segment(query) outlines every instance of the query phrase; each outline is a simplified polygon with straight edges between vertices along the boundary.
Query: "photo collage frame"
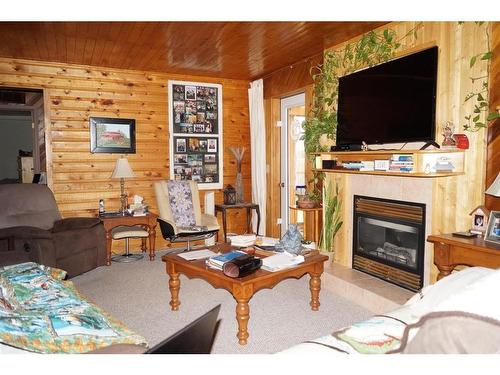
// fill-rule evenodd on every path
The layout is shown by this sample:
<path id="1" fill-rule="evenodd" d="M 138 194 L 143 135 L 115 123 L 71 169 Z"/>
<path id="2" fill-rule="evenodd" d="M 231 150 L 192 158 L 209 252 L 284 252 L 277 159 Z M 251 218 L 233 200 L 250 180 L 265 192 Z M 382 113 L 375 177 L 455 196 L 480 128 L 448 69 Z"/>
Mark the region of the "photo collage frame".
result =
<path id="1" fill-rule="evenodd" d="M 197 82 L 169 81 L 169 113 L 170 145 L 170 178 L 176 180 L 193 180 L 199 182 L 199 189 L 217 189 L 222 188 L 222 154 L 221 150 L 222 140 L 222 86 L 218 84 L 201 83 Z"/>

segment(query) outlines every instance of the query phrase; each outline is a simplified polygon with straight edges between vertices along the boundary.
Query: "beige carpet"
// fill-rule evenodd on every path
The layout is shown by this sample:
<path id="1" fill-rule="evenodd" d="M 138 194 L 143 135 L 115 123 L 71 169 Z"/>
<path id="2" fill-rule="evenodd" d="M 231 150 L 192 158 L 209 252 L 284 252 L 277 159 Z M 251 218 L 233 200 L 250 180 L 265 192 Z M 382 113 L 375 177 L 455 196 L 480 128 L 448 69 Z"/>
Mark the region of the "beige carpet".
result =
<path id="1" fill-rule="evenodd" d="M 152 262 L 146 259 L 127 264 L 114 263 L 109 267 L 101 267 L 72 279 L 79 291 L 122 321 L 135 331 L 145 337 L 151 346 L 168 337 L 219 303 L 222 304 L 219 316 L 221 322 L 211 353 L 274 353 L 304 341 L 321 336 L 370 316 L 371 312 L 325 289 L 320 292 L 320 310 L 316 312 L 310 310 L 309 276 L 298 279 L 288 279 L 279 284 L 273 289 L 259 291 L 250 301 L 249 339 L 246 346 L 239 345 L 236 338 L 237 326 L 235 315 L 235 300 L 226 290 L 215 289 L 205 281 L 198 279 L 191 279 L 181 276 L 180 311 L 172 312 L 169 305 L 170 295 L 168 287 L 168 277 L 159 253 L 156 260 Z"/>

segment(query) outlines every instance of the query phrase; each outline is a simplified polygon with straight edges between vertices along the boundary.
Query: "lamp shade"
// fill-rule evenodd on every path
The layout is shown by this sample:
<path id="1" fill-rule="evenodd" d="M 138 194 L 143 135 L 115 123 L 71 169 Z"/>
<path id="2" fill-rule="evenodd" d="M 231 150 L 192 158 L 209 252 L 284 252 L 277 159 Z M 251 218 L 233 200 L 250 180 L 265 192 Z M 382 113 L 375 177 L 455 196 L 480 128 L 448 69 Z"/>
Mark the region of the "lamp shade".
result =
<path id="1" fill-rule="evenodd" d="M 499 173 L 496 178 L 495 180 L 485 192 L 487 194 L 492 195 L 498 197 L 500 197 L 500 173 Z"/>
<path id="2" fill-rule="evenodd" d="M 135 177 L 135 176 L 126 158 L 121 158 L 116 160 L 116 162 L 114 170 L 112 174 L 111 178 L 131 178 Z"/>

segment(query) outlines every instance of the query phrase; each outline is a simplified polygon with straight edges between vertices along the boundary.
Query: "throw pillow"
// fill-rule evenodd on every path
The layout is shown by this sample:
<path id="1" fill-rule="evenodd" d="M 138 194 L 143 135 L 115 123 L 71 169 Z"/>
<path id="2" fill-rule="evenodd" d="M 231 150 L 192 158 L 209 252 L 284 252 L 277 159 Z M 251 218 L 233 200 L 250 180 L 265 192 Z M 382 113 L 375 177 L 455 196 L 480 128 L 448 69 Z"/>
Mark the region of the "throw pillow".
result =
<path id="1" fill-rule="evenodd" d="M 407 326 L 403 335 L 400 348 L 390 353 L 417 354 L 500 354 L 500 321 L 497 320 L 459 311 L 453 312 L 433 312 L 422 317 L 417 323 Z"/>
<path id="2" fill-rule="evenodd" d="M 191 189 L 188 181 L 167 181 L 167 186 L 169 198 L 169 203 L 174 220 L 177 227 L 191 227 L 196 225 L 193 203 Z"/>

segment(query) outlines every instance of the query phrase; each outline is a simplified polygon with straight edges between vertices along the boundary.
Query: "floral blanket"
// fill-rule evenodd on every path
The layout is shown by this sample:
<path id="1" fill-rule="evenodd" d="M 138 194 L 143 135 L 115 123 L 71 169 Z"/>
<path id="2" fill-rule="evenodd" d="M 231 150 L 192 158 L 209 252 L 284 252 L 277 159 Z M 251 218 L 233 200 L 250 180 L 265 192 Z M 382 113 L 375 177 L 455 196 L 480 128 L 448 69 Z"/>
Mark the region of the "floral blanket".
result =
<path id="1" fill-rule="evenodd" d="M 82 297 L 70 281 L 62 281 L 66 275 L 65 271 L 40 265 L 36 263 L 29 262 L 0 268 L 0 342 L 11 346 L 38 353 L 82 353 L 115 344 L 133 344 L 147 346 L 145 339 L 129 330 L 125 325 Z"/>

